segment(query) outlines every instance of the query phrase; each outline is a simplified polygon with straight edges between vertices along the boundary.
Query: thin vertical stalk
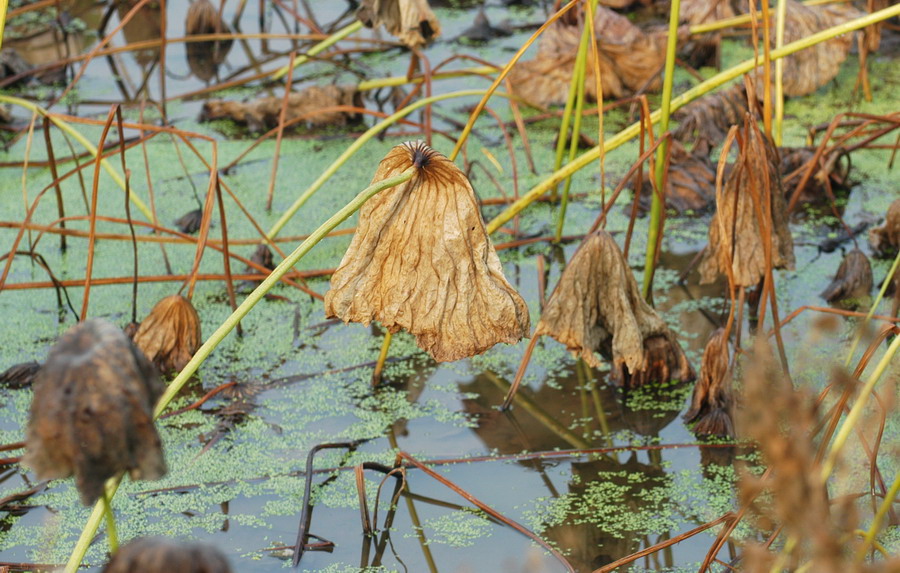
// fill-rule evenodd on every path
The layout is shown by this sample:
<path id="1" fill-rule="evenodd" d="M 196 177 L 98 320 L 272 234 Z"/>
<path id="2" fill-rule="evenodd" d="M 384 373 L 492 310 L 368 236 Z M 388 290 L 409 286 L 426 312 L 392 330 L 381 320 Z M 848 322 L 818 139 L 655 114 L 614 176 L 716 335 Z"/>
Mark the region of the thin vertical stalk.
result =
<path id="1" fill-rule="evenodd" d="M 383 368 L 386 361 L 393 334 L 389 331 L 385 333 L 381 350 L 373 371 L 372 380 L 372 386 L 375 387 L 380 385 L 382 376 Z"/>
<path id="2" fill-rule="evenodd" d="M 660 193 L 654 193 L 652 197 L 642 293 L 645 299 L 649 299 L 655 267 L 657 244 L 660 240 L 660 230 L 664 205 L 659 195 L 665 196 L 663 189 L 668 141 L 663 141 L 657 149 L 657 153 L 655 169 L 655 180 Z M 668 129 L 673 87 L 673 80 L 677 41 L 677 34 L 680 5 L 680 0 L 672 0 L 671 4 L 662 97 L 659 133 L 664 134 Z"/>
<path id="3" fill-rule="evenodd" d="M 784 59 L 778 59 L 775 63 L 775 91 L 774 112 L 775 116 L 774 125 L 774 142 L 777 147 L 782 146 L 783 136 L 784 96 L 783 76 L 784 66 Z M 786 14 L 786 0 L 778 0 L 776 12 L 776 50 L 783 48 Z"/>

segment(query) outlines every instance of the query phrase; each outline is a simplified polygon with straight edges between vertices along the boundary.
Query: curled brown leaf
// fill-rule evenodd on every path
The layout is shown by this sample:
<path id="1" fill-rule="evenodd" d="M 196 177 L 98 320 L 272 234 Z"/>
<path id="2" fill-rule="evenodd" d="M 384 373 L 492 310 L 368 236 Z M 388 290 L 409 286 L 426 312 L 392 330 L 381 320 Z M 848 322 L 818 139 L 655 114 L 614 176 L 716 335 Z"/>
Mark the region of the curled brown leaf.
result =
<path id="1" fill-rule="evenodd" d="M 134 336 L 134 342 L 153 363 L 164 373 L 181 370 L 192 357 L 201 344 L 200 318 L 189 300 L 180 295 L 171 295 L 160 300 L 142 322 Z"/>
<path id="2" fill-rule="evenodd" d="M 710 337 L 704 350 L 699 377 L 694 388 L 690 409 L 683 415 L 686 423 L 697 422 L 692 431 L 699 436 L 735 437 L 735 432 L 732 417 L 733 399 L 731 389 L 731 374 L 728 341 L 725 329 L 719 328 Z"/>
<path id="3" fill-rule="evenodd" d="M 119 549 L 107 565 L 103 568 L 102 573 L 230 573 L 231 569 L 226 558 L 214 546 L 198 543 L 187 543 L 159 537 L 141 537 L 133 540 Z"/>
<path id="4" fill-rule="evenodd" d="M 368 27 L 372 28 L 383 25 L 388 32 L 399 39 L 403 44 L 412 49 L 423 47 L 440 35 L 441 31 L 440 23 L 431 9 L 427 0 L 363 0 L 357 12 L 358 19 Z"/>
<path id="5" fill-rule="evenodd" d="M 831 303 L 844 300 L 851 300 L 858 301 L 868 297 L 873 285 L 873 274 L 870 262 L 864 253 L 858 249 L 853 249 L 845 255 L 832 281 L 823 291 L 820 295 Z"/>

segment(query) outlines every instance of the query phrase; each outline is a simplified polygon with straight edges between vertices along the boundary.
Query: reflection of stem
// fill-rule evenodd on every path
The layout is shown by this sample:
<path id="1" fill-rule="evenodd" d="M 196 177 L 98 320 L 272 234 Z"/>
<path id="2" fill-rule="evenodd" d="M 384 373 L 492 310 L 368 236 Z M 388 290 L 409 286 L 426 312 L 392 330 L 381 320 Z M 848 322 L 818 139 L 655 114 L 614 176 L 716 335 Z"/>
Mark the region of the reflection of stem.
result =
<path id="1" fill-rule="evenodd" d="M 589 365 L 580 359 L 579 362 L 584 370 L 588 382 L 596 415 L 606 442 L 608 447 L 612 447 L 611 433 L 601 399 L 597 382 Z"/>
<path id="2" fill-rule="evenodd" d="M 372 378 L 372 386 L 376 387 L 381 384 L 382 373 L 392 339 L 392 332 L 387 331 L 384 337 L 382 347 L 373 371 Z"/>
<path id="3" fill-rule="evenodd" d="M 437 568 L 426 537 L 412 499 L 410 495 L 405 495 L 404 497 L 414 530 L 422 548 L 423 554 L 427 563 L 431 573 L 437 573 Z M 388 437 L 391 447 L 398 451 L 400 450 L 393 427 L 391 427 L 388 434 Z M 405 488 L 408 494 L 412 494 L 408 481 Z"/>
<path id="4" fill-rule="evenodd" d="M 522 408 L 555 434 L 577 449 L 586 449 L 591 445 L 585 440 L 561 424 L 552 416 L 544 410 L 535 402 L 530 398 L 520 393 L 516 393 L 513 398 L 516 405 Z M 503 391 L 507 392 L 511 389 L 511 385 L 492 372 L 485 370 L 484 375 Z"/>

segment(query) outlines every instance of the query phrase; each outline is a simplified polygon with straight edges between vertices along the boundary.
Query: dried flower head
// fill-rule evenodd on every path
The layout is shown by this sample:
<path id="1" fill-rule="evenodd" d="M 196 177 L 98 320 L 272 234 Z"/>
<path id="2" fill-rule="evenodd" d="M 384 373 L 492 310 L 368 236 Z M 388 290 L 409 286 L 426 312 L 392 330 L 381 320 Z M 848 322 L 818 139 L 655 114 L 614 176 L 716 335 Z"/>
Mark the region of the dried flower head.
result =
<path id="1" fill-rule="evenodd" d="M 697 422 L 692 431 L 699 436 L 712 436 L 731 437 L 735 435 L 732 414 L 733 399 L 731 389 L 731 373 L 729 363 L 729 355 L 728 340 L 724 329 L 719 328 L 710 337 L 703 354 L 700 374 L 695 386 L 690 409 L 684 416 L 685 423 Z"/>
<path id="2" fill-rule="evenodd" d="M 166 473 L 161 443 L 152 419 L 152 407 L 165 389 L 157 371 L 116 325 L 101 319 L 92 319 L 77 325 L 64 334 L 51 349 L 46 362 L 39 370 L 34 381 L 34 394 L 27 431 L 25 464 L 33 468 L 40 479 L 64 478 L 75 474 L 77 487 L 85 504 L 94 503 L 102 493 L 105 481 L 126 469 L 133 479 L 158 479 Z"/>
<path id="3" fill-rule="evenodd" d="M 572 353 L 581 357 L 593 368 L 602 365 L 594 352 L 599 352 L 612 361 L 612 376 L 619 383 L 628 386 L 638 386 L 650 382 L 693 379 L 694 373 L 674 335 L 657 313 L 643 300 L 633 275 L 621 251 L 609 233 L 601 230 L 587 236 L 568 264 L 546 306 L 534 334 L 548 334 L 566 346 Z"/>
<path id="4" fill-rule="evenodd" d="M 892 258 L 900 248 L 900 198 L 891 203 L 887 211 L 885 223 L 882 227 L 878 227 L 870 229 L 869 234 L 869 241 L 876 256 L 883 258 Z"/>
<path id="5" fill-rule="evenodd" d="M 634 92 L 657 89 L 659 85 L 658 73 L 664 62 L 667 32 L 645 33 L 625 17 L 603 6 L 598 6 L 594 17 L 603 97 L 621 98 Z M 585 12 L 580 9 L 573 9 L 567 15 L 572 17 L 560 19 L 543 33 L 535 59 L 518 63 L 509 76 L 514 92 L 531 102 L 541 105 L 560 104 L 566 101 L 584 24 Z M 590 99 L 597 100 L 593 50 L 588 50 L 588 59 L 585 69 L 585 95 Z"/>
<path id="6" fill-rule="evenodd" d="M 304 124 L 312 127 L 321 126 L 343 126 L 358 120 L 360 116 L 356 112 L 338 111 L 317 111 L 336 106 L 346 106 L 363 107 L 361 96 L 355 86 L 313 86 L 289 94 L 285 114 L 285 124 L 295 124 L 302 116 Z M 277 127 L 283 103 L 283 97 L 278 97 L 266 97 L 246 102 L 240 102 L 221 100 L 211 100 L 205 103 L 201 115 L 201 121 L 209 121 L 226 118 L 247 126 L 252 133 Z"/>
<path id="7" fill-rule="evenodd" d="M 372 28 L 383 25 L 390 34 L 396 37 L 409 48 L 419 48 L 428 44 L 441 33 L 440 23 L 431 9 L 427 0 L 363 0 L 357 12 L 357 18 L 368 27 Z"/>
<path id="8" fill-rule="evenodd" d="M 180 295 L 171 295 L 159 301 L 140 325 L 134 337 L 134 342 L 155 365 L 164 373 L 181 370 L 194 354 L 201 344 L 200 318 L 189 300 Z"/>
<path id="9" fill-rule="evenodd" d="M 499 259 L 487 234 L 472 187 L 465 175 L 447 157 L 419 142 L 395 146 L 381 162 L 373 178 L 373 183 L 395 176 L 413 166 L 418 169 L 412 179 L 375 196 L 362 207 L 356 232 L 348 249 L 331 280 L 331 288 L 325 295 L 326 316 L 366 324 L 376 320 L 392 333 L 404 329 L 415 335 L 417 344 L 439 362 L 457 360 L 484 352 L 499 342 L 515 343 L 528 333 L 529 319 L 526 304 L 504 277 Z"/>
<path id="10" fill-rule="evenodd" d="M 103 569 L 101 573 L 230 573 L 231 569 L 226 558 L 214 547 L 199 543 L 186 543 L 159 537 L 136 538 L 123 546 Z"/>
<path id="11" fill-rule="evenodd" d="M 733 276 L 735 287 L 755 287 L 767 271 L 766 241 L 771 240 L 771 268 L 794 268 L 793 242 L 787 220 L 785 199 L 778 167 L 777 153 L 768 138 L 761 133 L 748 113 L 745 119 L 744 137 L 738 140 L 740 149 L 738 158 L 727 177 L 721 193 L 717 193 L 717 210 L 710 225 L 708 247 L 700 264 L 701 283 L 713 283 L 720 273 Z"/>
<path id="12" fill-rule="evenodd" d="M 864 253 L 858 249 L 854 249 L 845 255 L 832 281 L 820 295 L 831 303 L 842 300 L 859 300 L 868 297 L 873 285 L 873 274 L 870 262 Z"/>
<path id="13" fill-rule="evenodd" d="M 732 125 L 739 124 L 748 110 L 748 99 L 746 87 L 743 83 L 737 83 L 729 88 L 708 94 L 688 104 L 676 112 L 674 116 L 679 124 L 673 135 L 674 139 L 692 147 L 693 153 L 708 155 L 710 151 L 724 141 Z"/>

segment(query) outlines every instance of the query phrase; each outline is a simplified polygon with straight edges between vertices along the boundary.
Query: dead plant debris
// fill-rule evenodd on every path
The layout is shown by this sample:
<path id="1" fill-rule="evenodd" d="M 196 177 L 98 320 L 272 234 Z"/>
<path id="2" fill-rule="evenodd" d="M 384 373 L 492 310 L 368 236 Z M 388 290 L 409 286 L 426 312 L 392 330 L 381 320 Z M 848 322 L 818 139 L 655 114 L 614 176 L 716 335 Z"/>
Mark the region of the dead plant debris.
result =
<path id="1" fill-rule="evenodd" d="M 188 212 L 183 215 L 175 221 L 176 228 L 181 232 L 187 234 L 193 234 L 199 231 L 202 225 L 203 213 L 203 209 L 196 209 Z"/>
<path id="2" fill-rule="evenodd" d="M 361 208 L 356 232 L 348 249 L 331 280 L 331 288 L 325 295 L 326 316 L 366 324 L 377 319 L 390 333 L 404 329 L 415 335 L 417 344 L 439 362 L 452 361 L 484 352 L 499 342 L 515 343 L 528 333 L 529 321 L 526 303 L 505 278 L 498 258 L 485 229 L 474 192 L 467 178 L 448 158 L 419 142 L 395 146 L 381 162 L 372 183 L 397 175 L 414 165 L 419 169 L 410 181 L 376 195 Z"/>
<path id="3" fill-rule="evenodd" d="M 0 387 L 4 387 L 14 389 L 26 388 L 31 386 L 35 376 L 40 367 L 39 363 L 34 361 L 30 361 L 13 365 L 0 375 Z"/>
<path id="4" fill-rule="evenodd" d="M 34 393 L 27 430 L 25 464 L 33 468 L 39 479 L 65 478 L 74 474 L 83 504 L 90 505 L 101 496 L 106 480 L 123 471 L 128 471 L 133 479 L 157 479 L 167 473 L 160 440 L 152 419 L 152 408 L 165 389 L 155 368 L 118 327 L 102 319 L 90 319 L 68 330 L 50 350 L 47 360 L 35 376 Z"/>
<path id="5" fill-rule="evenodd" d="M 873 274 L 870 262 L 864 253 L 858 249 L 853 249 L 845 255 L 831 283 L 819 294 L 830 303 L 846 300 L 859 301 L 868 297 L 873 285 Z"/>
<path id="6" fill-rule="evenodd" d="M 900 198 L 891 203 L 888 209 L 885 222 L 883 226 L 870 229 L 869 234 L 869 241 L 875 255 L 880 258 L 893 258 L 900 249 Z"/>
<path id="7" fill-rule="evenodd" d="M 141 323 L 134 337 L 134 342 L 155 365 L 164 373 L 181 370 L 201 345 L 200 318 L 189 300 L 180 295 L 171 295 L 160 300 Z"/>
<path id="8" fill-rule="evenodd" d="M 741 123 L 745 114 L 749 111 L 746 87 L 742 82 L 723 90 L 706 95 L 675 112 L 674 117 L 680 124 L 673 133 L 673 137 L 687 146 L 696 154 L 707 155 L 717 146 L 724 141 L 731 127 Z"/>
<path id="9" fill-rule="evenodd" d="M 669 149 L 669 167 L 665 188 L 665 206 L 681 214 L 690 211 L 698 212 L 707 209 L 715 199 L 715 185 L 716 175 L 714 167 L 708 158 L 704 155 L 687 151 L 681 143 L 672 139 Z M 652 198 L 653 186 L 649 178 L 645 177 L 642 186 L 640 207 L 643 212 L 649 211 Z"/>
<path id="10" fill-rule="evenodd" d="M 632 387 L 652 382 L 685 381 L 693 379 L 694 374 L 675 336 L 662 319 L 643 299 L 632 272 L 611 235 L 601 230 L 587 236 L 566 267 L 544 310 L 534 335 L 547 334 L 566 346 L 575 355 L 581 357 L 590 367 L 599 368 L 602 364 L 596 355 L 597 351 L 612 363 L 612 379 L 621 385 Z"/>
<path id="11" fill-rule="evenodd" d="M 199 543 L 187 543 L 159 537 L 141 537 L 133 540 L 121 547 L 107 565 L 103 568 L 102 573 L 130 573 L 139 571 L 143 573 L 230 573 L 231 569 L 227 560 L 218 549 L 210 545 Z"/>
<path id="12" fill-rule="evenodd" d="M 381 25 L 392 35 L 396 37 L 410 49 L 420 48 L 432 42 L 441 32 L 441 27 L 437 18 L 431 9 L 427 0 L 363 0 L 357 12 L 357 18 L 369 28 L 375 28 Z"/>
<path id="13" fill-rule="evenodd" d="M 704 350 L 700 372 L 692 397 L 690 409 L 683 415 L 686 423 L 697 422 L 691 430 L 699 436 L 735 437 L 732 411 L 733 405 L 729 344 L 725 329 L 719 328 L 710 337 Z"/>

